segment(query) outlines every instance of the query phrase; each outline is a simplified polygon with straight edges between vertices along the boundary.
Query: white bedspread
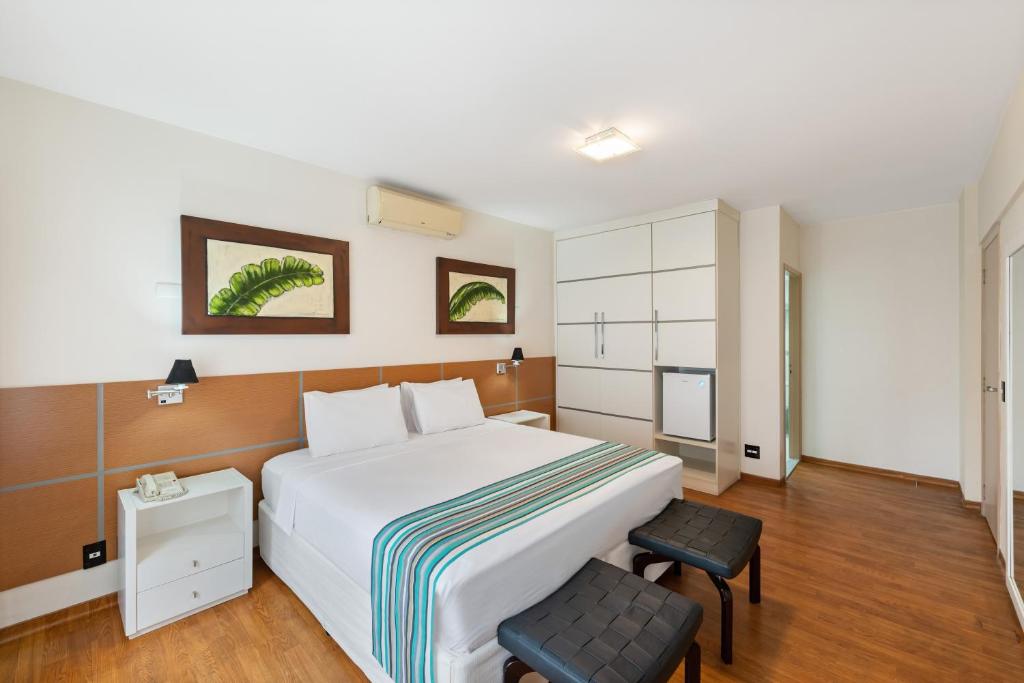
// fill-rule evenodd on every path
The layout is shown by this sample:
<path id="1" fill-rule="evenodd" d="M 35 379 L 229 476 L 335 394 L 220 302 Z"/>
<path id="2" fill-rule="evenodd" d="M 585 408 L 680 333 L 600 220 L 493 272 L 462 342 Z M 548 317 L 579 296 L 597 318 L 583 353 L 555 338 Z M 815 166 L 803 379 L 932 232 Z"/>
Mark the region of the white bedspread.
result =
<path id="1" fill-rule="evenodd" d="M 481 426 L 415 438 L 400 444 L 369 449 L 360 453 L 315 459 L 305 450 L 279 455 L 263 465 L 263 490 L 279 527 L 299 535 L 369 593 L 372 540 L 385 524 L 403 515 L 443 501 L 595 445 L 595 440 L 490 420 Z M 436 597 L 435 645 L 456 654 L 470 652 L 495 636 L 498 623 L 551 593 L 593 556 L 599 556 L 625 542 L 629 530 L 653 518 L 672 498 L 681 496 L 681 460 L 666 456 L 625 475 L 605 486 L 482 545 L 460 558 L 441 576 Z"/>

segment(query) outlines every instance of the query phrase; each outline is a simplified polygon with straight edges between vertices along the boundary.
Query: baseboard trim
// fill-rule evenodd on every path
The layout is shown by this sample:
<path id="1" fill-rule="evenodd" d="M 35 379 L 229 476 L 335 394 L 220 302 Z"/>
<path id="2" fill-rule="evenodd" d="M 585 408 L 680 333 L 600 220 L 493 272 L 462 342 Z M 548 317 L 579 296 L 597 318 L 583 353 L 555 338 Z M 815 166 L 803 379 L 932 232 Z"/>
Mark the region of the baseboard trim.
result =
<path id="1" fill-rule="evenodd" d="M 747 473 L 741 471 L 740 476 L 740 481 L 758 485 L 776 487 L 786 487 L 786 480 L 780 480 Z"/>
<path id="2" fill-rule="evenodd" d="M 118 591 L 120 560 L 113 560 L 95 568 L 75 571 L 16 587 L 0 592 L 0 629 L 115 593 Z"/>
<path id="3" fill-rule="evenodd" d="M 964 494 L 962 487 L 958 483 L 958 488 L 960 496 L 961 505 L 966 509 L 975 510 L 980 512 L 981 506 L 981 502 L 967 499 Z"/>
<path id="4" fill-rule="evenodd" d="M 801 455 L 801 462 L 811 463 L 851 471 L 898 479 L 921 484 L 951 488 L 959 488 L 959 483 L 953 480 L 893 470 L 843 462 L 805 455 Z"/>

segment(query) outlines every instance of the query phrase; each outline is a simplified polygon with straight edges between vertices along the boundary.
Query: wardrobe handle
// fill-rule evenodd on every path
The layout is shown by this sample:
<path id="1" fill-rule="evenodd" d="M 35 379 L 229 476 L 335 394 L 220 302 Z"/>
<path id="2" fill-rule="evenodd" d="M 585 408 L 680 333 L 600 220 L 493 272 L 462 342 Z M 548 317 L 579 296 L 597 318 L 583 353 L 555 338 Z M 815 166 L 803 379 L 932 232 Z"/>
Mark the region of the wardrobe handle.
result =
<path id="1" fill-rule="evenodd" d="M 605 313 L 601 311 L 601 359 L 605 358 L 605 336 L 606 332 L 605 327 Z"/>
<path id="2" fill-rule="evenodd" d="M 658 311 L 656 308 L 654 311 L 654 330 L 655 340 L 654 357 L 657 362 L 659 355 L 660 340 L 659 333 L 659 326 Z"/>
<path id="3" fill-rule="evenodd" d="M 594 311 L 594 322 L 593 326 L 594 342 L 594 358 L 597 359 L 598 357 L 598 313 Z"/>

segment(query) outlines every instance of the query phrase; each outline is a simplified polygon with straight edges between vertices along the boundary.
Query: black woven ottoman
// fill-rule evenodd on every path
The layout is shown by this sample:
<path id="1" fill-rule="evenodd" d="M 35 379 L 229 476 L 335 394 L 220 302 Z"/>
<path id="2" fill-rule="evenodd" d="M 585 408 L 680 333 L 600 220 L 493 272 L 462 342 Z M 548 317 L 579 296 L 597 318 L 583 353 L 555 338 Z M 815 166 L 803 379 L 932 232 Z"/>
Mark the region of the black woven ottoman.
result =
<path id="1" fill-rule="evenodd" d="M 702 609 L 700 605 L 676 593 L 600 560 L 592 559 L 565 584 L 541 602 L 502 622 L 498 628 L 498 643 L 513 655 L 504 664 L 504 683 L 514 683 L 533 670 L 554 683 L 661 683 L 667 681 L 685 656 L 685 683 L 700 683 L 700 648 L 694 640 L 702 620 Z"/>
<path id="2" fill-rule="evenodd" d="M 762 529 L 761 520 L 727 510 L 675 498 L 653 520 L 631 531 L 628 538 L 630 543 L 650 551 L 636 555 L 633 561 L 633 572 L 642 577 L 648 564 L 673 561 L 676 574 L 680 573 L 680 562 L 705 571 L 719 591 L 722 609 L 721 657 L 725 663 L 732 663 L 732 593 L 725 579 L 735 578 L 749 562 L 749 598 L 751 603 L 760 603 L 760 555 L 759 540 Z"/>

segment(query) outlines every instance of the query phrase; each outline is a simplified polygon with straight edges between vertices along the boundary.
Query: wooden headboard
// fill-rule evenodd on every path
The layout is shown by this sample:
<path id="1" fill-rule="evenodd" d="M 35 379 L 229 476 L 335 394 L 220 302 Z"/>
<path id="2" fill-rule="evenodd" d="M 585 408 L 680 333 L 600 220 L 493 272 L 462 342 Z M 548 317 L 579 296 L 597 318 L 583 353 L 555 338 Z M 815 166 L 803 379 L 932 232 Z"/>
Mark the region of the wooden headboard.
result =
<path id="1" fill-rule="evenodd" d="M 555 365 L 553 357 L 531 358 L 505 375 L 496 375 L 495 364 L 506 359 L 207 377 L 187 390 L 184 404 L 161 407 L 146 398 L 145 391 L 162 383 L 158 380 L 0 389 L 0 513 L 6 532 L 0 535 L 0 549 L 6 561 L 0 565 L 0 591 L 82 568 L 82 545 L 106 538 L 108 560 L 116 559 L 116 490 L 133 486 L 139 473 L 172 470 L 182 477 L 233 466 L 254 482 L 255 499 L 261 499 L 260 474 L 262 464 L 272 456 L 302 447 L 304 436 L 300 395 L 307 390 L 336 391 L 404 381 L 422 382 L 461 376 L 474 379 L 486 414 L 491 415 L 524 408 L 550 414 L 554 425 Z"/>

